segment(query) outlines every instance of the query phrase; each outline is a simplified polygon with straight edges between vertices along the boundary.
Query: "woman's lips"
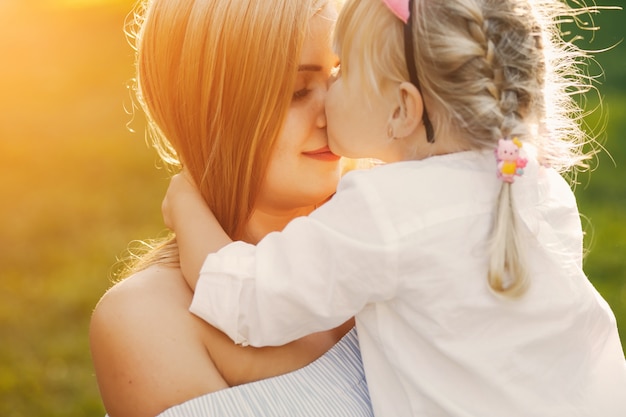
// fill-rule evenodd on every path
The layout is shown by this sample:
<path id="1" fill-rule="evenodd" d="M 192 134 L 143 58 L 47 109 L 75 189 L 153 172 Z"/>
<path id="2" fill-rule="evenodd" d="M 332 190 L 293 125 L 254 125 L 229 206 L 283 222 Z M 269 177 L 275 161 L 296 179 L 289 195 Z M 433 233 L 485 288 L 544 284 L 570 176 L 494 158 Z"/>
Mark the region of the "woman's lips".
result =
<path id="1" fill-rule="evenodd" d="M 323 161 L 338 161 L 341 157 L 331 152 L 328 146 L 315 150 L 307 152 L 303 152 L 303 155 L 315 159 Z"/>

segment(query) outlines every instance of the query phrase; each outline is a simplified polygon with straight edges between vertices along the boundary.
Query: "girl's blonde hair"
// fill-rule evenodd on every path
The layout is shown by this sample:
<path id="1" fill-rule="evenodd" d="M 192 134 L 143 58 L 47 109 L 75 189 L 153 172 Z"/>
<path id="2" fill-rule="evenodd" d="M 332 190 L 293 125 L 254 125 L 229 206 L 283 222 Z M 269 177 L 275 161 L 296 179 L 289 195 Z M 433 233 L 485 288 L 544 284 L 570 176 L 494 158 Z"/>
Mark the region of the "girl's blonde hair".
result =
<path id="1" fill-rule="evenodd" d="M 422 94 L 435 130 L 435 138 L 460 133 L 470 146 L 477 149 L 495 149 L 500 138 L 515 137 L 536 147 L 542 163 L 550 165 L 561 172 L 577 167 L 584 167 L 587 156 L 582 149 L 588 138 L 581 128 L 582 111 L 573 96 L 589 91 L 591 79 L 580 71 L 586 54 L 570 42 L 562 39 L 559 26 L 566 17 L 588 12 L 589 8 L 572 9 L 561 0 L 415 0 L 412 13 L 415 61 Z M 409 79 L 404 49 L 403 22 L 393 15 L 381 0 L 348 0 L 337 23 L 335 41 L 345 77 L 354 71 L 369 82 L 364 88 L 372 95 L 387 83 L 401 82 Z M 498 293 L 511 296 L 521 295 L 527 286 L 526 272 L 519 248 L 509 183 L 503 183 L 494 224 L 488 279 L 491 288 Z M 356 62 L 349 62 L 350 52 L 354 55 L 356 50 L 359 55 Z"/>
<path id="2" fill-rule="evenodd" d="M 276 140 L 282 128 L 290 104 L 302 47 L 311 17 L 321 8 L 319 0 L 213 0 L 142 0 L 138 4 L 126 26 L 136 50 L 136 98 L 147 117 L 149 135 L 163 162 L 176 169 L 184 166 L 197 184 L 204 198 L 226 232 L 234 239 L 242 239 L 245 226 L 251 215 Z M 154 263 L 178 264 L 178 253 L 175 240 L 170 237 L 150 247 L 147 254 L 137 257 L 131 270 L 137 270 Z"/>

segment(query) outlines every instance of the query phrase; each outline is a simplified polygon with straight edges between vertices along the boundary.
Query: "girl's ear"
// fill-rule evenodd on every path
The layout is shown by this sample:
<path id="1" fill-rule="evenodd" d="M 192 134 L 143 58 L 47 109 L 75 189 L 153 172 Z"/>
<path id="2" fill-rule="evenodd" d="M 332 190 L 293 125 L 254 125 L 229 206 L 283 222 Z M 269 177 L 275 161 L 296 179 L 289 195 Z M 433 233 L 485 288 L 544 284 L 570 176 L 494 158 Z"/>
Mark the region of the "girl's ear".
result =
<path id="1" fill-rule="evenodd" d="M 393 131 L 394 138 L 402 138 L 410 136 L 417 130 L 421 123 L 424 106 L 422 96 L 418 89 L 411 82 L 402 82 L 398 87 L 396 100 L 390 121 L 390 125 Z"/>

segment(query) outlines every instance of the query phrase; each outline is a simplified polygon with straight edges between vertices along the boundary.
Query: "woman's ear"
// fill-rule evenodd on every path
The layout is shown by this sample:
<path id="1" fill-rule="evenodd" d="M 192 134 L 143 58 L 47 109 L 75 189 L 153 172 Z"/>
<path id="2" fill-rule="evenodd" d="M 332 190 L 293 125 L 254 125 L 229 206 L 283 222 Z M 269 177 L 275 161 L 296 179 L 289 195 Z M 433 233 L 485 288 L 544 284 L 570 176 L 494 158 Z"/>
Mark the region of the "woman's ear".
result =
<path id="1" fill-rule="evenodd" d="M 402 138 L 410 136 L 417 130 L 421 123 L 424 106 L 422 96 L 418 89 L 412 83 L 406 82 L 402 82 L 398 87 L 396 100 L 390 120 L 390 126 L 393 131 L 394 138 Z"/>

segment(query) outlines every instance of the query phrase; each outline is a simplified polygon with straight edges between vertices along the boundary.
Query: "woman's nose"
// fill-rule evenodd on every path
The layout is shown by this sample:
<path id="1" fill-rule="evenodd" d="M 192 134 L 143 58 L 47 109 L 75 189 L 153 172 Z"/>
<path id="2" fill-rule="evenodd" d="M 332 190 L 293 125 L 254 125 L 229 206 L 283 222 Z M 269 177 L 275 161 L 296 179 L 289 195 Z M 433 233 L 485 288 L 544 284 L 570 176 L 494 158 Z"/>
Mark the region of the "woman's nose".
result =
<path id="1" fill-rule="evenodd" d="M 317 112 L 316 117 L 316 126 L 319 128 L 326 128 L 327 122 L 326 118 L 325 105 L 328 88 L 326 88 L 321 91 L 316 99 Z"/>

